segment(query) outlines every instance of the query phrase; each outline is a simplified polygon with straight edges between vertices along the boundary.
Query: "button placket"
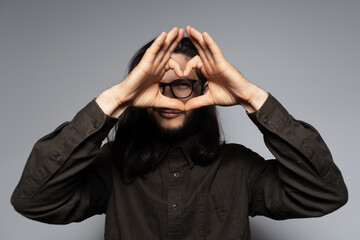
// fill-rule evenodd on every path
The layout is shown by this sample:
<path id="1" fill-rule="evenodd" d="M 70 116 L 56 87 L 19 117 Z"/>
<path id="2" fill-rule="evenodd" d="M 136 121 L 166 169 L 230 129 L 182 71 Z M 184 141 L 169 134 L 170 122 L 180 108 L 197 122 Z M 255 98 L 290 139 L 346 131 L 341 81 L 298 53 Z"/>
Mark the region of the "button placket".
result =
<path id="1" fill-rule="evenodd" d="M 182 225 L 180 217 L 182 213 L 181 205 L 182 207 L 183 196 L 182 196 L 184 189 L 183 179 L 179 177 L 187 166 L 187 161 L 185 157 L 180 148 L 173 148 L 168 152 L 169 169 L 168 182 L 169 180 L 168 199 L 168 231 L 169 237 L 174 238 L 180 234 L 181 229 L 181 225 Z"/>

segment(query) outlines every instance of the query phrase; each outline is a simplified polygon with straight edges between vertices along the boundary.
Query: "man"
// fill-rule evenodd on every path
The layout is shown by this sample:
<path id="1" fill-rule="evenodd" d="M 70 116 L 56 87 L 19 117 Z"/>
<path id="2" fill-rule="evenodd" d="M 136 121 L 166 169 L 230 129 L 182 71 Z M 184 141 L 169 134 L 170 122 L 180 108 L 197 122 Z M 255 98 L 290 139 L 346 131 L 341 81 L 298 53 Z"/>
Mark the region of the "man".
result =
<path id="1" fill-rule="evenodd" d="M 104 91 L 77 114 L 72 121 L 63 124 L 35 144 L 19 183 L 12 196 L 12 203 L 17 211 L 30 218 L 49 223 L 66 223 L 83 220 L 95 214 L 106 213 L 105 239 L 251 239 L 248 216 L 263 215 L 276 219 L 319 216 L 332 212 L 347 202 L 347 191 L 340 172 L 332 160 L 330 152 L 316 130 L 306 123 L 294 119 L 273 96 L 248 81 L 225 59 L 220 50 L 209 34 L 200 32 L 187 25 L 186 30 L 189 39 L 184 38 L 184 29 L 173 28 L 168 34 L 164 33 L 138 51 L 131 62 L 129 74 L 124 81 Z M 241 104 L 251 119 L 264 135 L 265 143 L 277 159 L 267 161 L 242 145 L 221 143 L 214 105 L 227 106 Z M 101 142 L 118 121 L 115 140 L 101 146 Z"/>

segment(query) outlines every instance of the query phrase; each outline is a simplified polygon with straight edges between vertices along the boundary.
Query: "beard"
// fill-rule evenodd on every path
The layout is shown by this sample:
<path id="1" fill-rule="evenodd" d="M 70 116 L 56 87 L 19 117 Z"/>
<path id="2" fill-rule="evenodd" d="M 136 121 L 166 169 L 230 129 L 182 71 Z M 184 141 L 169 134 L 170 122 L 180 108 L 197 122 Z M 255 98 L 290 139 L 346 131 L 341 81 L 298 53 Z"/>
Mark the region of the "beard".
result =
<path id="1" fill-rule="evenodd" d="M 172 143 L 182 141 L 188 138 L 193 135 L 197 134 L 199 128 L 198 127 L 200 123 L 200 114 L 199 109 L 195 109 L 190 111 L 186 114 L 183 124 L 181 126 L 174 128 L 165 127 L 158 123 L 154 115 L 154 110 L 150 111 L 149 110 L 149 114 L 155 133 L 161 140 Z"/>

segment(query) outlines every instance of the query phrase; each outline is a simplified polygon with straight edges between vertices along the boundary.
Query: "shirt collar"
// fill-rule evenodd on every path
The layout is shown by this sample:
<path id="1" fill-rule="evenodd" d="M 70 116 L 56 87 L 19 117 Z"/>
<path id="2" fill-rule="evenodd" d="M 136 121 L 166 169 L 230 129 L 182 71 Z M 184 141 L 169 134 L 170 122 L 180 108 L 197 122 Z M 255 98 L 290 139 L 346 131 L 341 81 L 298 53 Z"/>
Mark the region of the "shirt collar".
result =
<path id="1" fill-rule="evenodd" d="M 176 143 L 170 144 L 169 145 L 167 152 L 168 157 L 169 157 L 174 160 L 176 159 L 183 158 L 177 154 L 181 154 L 184 158 L 185 157 L 187 163 L 190 169 L 192 169 L 195 163 L 192 158 L 192 150 L 194 146 L 198 141 L 197 142 L 198 137 L 196 135 L 192 135 L 186 139 Z M 170 164 L 173 165 L 175 164 Z"/>
<path id="2" fill-rule="evenodd" d="M 184 155 L 188 163 L 190 169 L 192 169 L 195 163 L 191 157 L 192 154 L 191 153 L 194 146 L 198 142 L 197 139 L 198 139 L 197 135 L 192 135 L 187 139 L 179 144 L 178 147 L 180 148 Z"/>

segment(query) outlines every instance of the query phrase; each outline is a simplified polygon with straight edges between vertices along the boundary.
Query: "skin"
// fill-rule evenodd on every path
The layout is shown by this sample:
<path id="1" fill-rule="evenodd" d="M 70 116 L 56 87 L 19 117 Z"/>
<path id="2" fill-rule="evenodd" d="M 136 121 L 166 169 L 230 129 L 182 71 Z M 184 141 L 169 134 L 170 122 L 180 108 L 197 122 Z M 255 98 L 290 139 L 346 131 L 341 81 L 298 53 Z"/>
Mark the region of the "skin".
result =
<path id="1" fill-rule="evenodd" d="M 201 33 L 192 27 L 186 25 L 186 33 L 197 49 L 199 53 L 199 55 L 189 59 L 180 54 L 173 54 L 174 49 L 183 37 L 185 31 L 176 27 L 167 33 L 164 32 L 160 34 L 146 52 L 140 62 L 126 78 L 125 80 L 102 92 L 96 99 L 96 101 L 105 114 L 115 117 L 119 117 L 128 106 L 144 107 L 153 109 L 153 113 L 159 124 L 165 128 L 177 128 L 181 127 L 186 118 L 188 111 L 204 106 L 213 105 L 230 106 L 235 105 L 241 105 L 249 112 L 257 111 L 263 104 L 268 97 L 268 93 L 247 80 L 241 73 L 226 60 L 218 46 L 208 33 Z M 203 95 L 196 94 L 184 100 L 174 99 L 168 88 L 163 96 L 159 91 L 158 85 L 160 81 L 165 82 L 170 82 L 178 78 L 187 77 L 197 79 L 194 69 L 198 68 L 207 79 L 208 83 L 206 87 Z M 155 110 L 157 109 L 174 109 L 161 112 Z"/>
<path id="2" fill-rule="evenodd" d="M 191 114 L 192 110 L 188 111 L 184 111 L 171 109 L 167 108 L 151 108 L 149 111 L 154 117 L 158 124 L 164 129 L 180 129 L 183 125 L 185 121 Z M 170 57 L 180 64 L 181 68 L 184 69 L 189 60 L 189 58 L 182 54 L 175 54 L 173 53 Z M 168 70 L 164 75 L 161 82 L 168 83 L 179 78 L 173 70 Z M 192 94 L 187 98 L 178 100 L 185 104 L 191 99 L 201 94 L 201 85 L 199 84 L 194 85 L 194 90 Z M 171 98 L 175 98 L 174 97 L 169 87 L 165 88 L 164 96 Z M 191 71 L 189 76 L 189 78 L 198 80 L 198 76 L 196 75 L 195 71 Z"/>

